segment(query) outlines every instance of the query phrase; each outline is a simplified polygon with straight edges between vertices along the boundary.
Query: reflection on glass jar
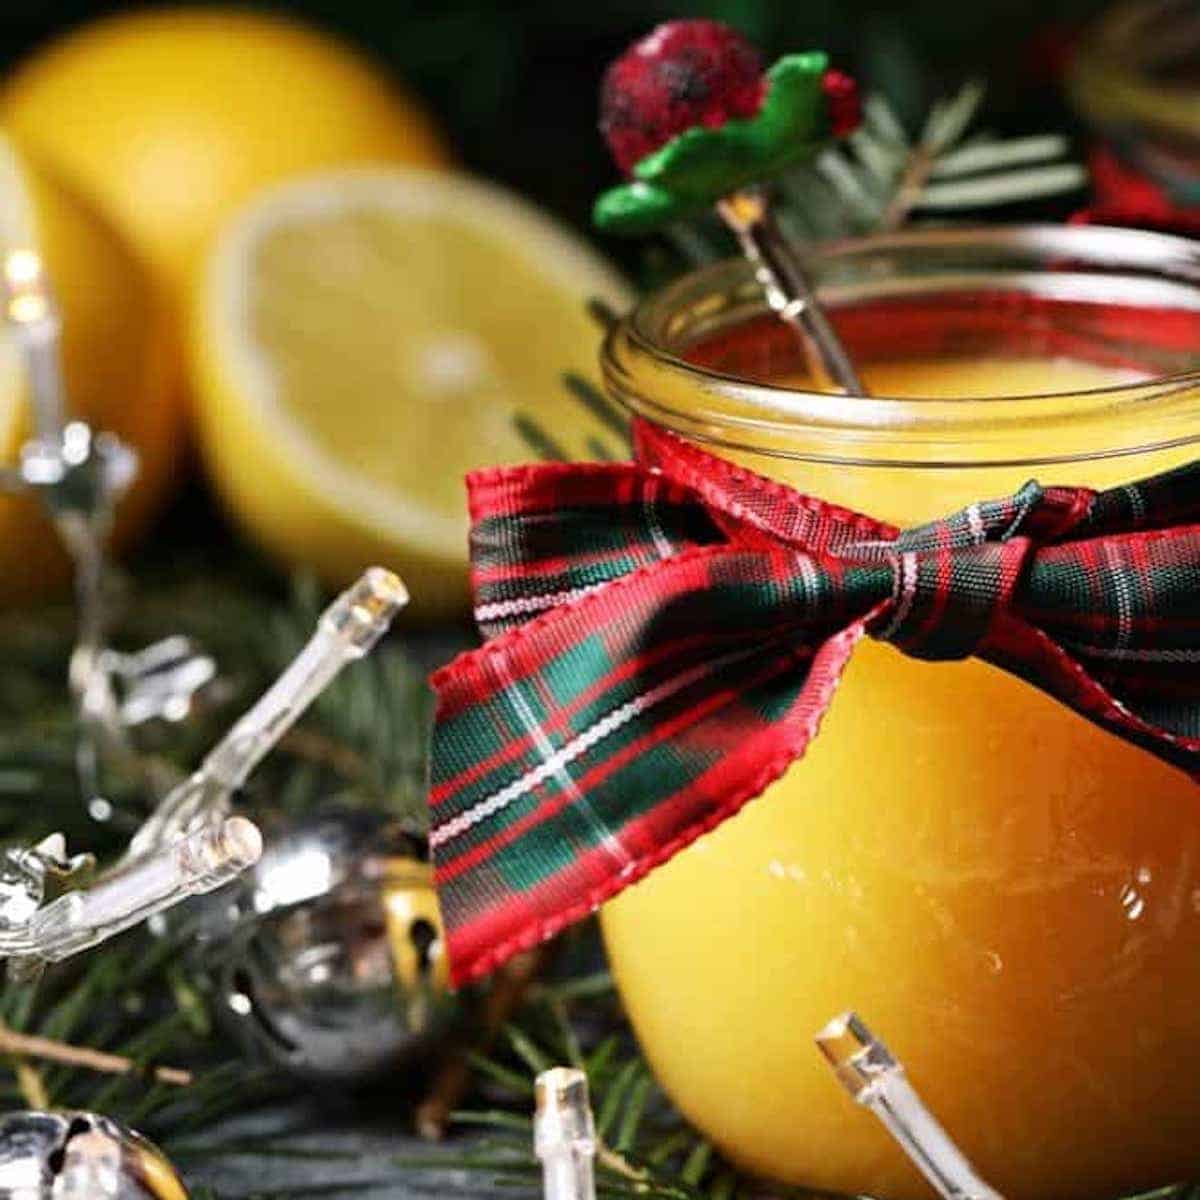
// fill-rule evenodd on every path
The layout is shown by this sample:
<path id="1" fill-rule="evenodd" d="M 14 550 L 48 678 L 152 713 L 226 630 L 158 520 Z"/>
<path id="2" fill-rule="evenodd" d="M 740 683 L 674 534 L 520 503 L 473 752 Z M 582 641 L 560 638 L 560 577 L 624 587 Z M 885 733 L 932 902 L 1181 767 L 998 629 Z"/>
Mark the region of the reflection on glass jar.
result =
<path id="1" fill-rule="evenodd" d="M 893 1199 L 927 1195 L 918 1177 L 867 1114 L 850 1106 L 812 1046 L 812 1035 L 834 1013 L 854 1006 L 886 1036 L 925 1098 L 985 1176 L 1011 1198 L 1106 1197 L 1200 1172 L 1200 1021 L 1200 797 L 1188 778 L 1094 727 L 1025 684 L 981 662 L 923 663 L 874 642 L 859 647 L 809 755 L 753 804 L 606 907 L 602 925 L 622 994 L 656 1073 L 681 1107 L 734 1160 L 771 1178 Z M 1110 487 L 1195 458 L 1200 434 L 1200 256 L 1200 247 L 1177 238 L 1096 228 L 912 233 L 842 245 L 816 258 L 821 291 L 877 398 L 852 400 L 804 392 L 791 335 L 768 318 L 745 266 L 732 262 L 692 275 L 649 299 L 609 336 L 603 364 L 611 391 L 638 412 L 768 476 L 904 527 L 1013 490 L 1028 480 Z"/>

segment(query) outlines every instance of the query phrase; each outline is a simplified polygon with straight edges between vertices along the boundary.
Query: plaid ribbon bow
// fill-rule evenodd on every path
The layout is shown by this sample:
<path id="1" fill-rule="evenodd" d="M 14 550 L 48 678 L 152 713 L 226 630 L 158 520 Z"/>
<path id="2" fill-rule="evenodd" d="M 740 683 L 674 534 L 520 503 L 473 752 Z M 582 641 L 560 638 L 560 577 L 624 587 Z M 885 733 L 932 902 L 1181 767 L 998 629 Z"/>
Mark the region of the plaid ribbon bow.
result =
<path id="1" fill-rule="evenodd" d="M 1101 726 L 1200 777 L 1200 463 L 1108 492 L 1028 485 L 1009 499 L 973 505 L 950 518 L 906 532 L 806 496 L 701 451 L 670 433 L 639 422 L 636 463 L 538 466 L 482 471 L 469 478 L 476 616 L 489 641 L 434 675 L 437 705 L 431 788 L 431 842 L 453 974 L 457 982 L 477 977 L 583 916 L 741 808 L 805 752 L 855 644 L 866 633 L 928 660 L 978 656 L 1027 680 Z"/>

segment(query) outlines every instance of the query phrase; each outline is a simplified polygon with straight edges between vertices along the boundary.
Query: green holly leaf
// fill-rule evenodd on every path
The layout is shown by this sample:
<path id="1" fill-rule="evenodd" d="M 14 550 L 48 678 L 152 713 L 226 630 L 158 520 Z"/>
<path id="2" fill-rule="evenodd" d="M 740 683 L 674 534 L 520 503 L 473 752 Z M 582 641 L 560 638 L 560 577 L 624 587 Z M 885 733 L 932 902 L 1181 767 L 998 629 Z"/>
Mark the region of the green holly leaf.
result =
<path id="1" fill-rule="evenodd" d="M 784 56 L 767 72 L 767 92 L 760 112 L 750 119 L 732 120 L 717 129 L 697 127 L 685 131 L 636 164 L 633 182 L 605 192 L 595 205 L 594 220 L 599 229 L 626 234 L 648 233 L 689 213 L 703 208 L 749 184 L 770 178 L 786 168 L 815 157 L 829 141 L 829 109 L 821 84 L 829 61 L 822 51 Z"/>
<path id="2" fill-rule="evenodd" d="M 707 207 L 707 201 L 703 199 L 688 201 L 669 190 L 638 180 L 616 187 L 601 194 L 594 207 L 593 219 L 596 226 L 605 231 L 633 235 L 653 232 L 697 209 Z"/>

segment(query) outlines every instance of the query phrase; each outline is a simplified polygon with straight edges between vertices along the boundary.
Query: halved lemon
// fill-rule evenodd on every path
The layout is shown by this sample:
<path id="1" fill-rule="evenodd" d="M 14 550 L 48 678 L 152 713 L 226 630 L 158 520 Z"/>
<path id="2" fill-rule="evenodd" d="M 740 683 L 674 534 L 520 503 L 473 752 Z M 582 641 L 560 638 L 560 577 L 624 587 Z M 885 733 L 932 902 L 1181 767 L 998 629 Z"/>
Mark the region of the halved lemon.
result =
<path id="1" fill-rule="evenodd" d="M 601 420 L 568 397 L 560 378 L 567 369 L 595 378 L 600 331 L 584 307 L 590 296 L 622 308 L 631 298 L 621 277 L 582 242 L 529 204 L 496 187 L 458 175 L 410 170 L 349 170 L 312 176 L 267 193 L 226 227 L 202 276 L 193 325 L 192 358 L 202 447 L 209 472 L 234 514 L 258 542 L 287 563 L 313 566 L 331 585 L 346 582 L 370 562 L 383 562 L 406 576 L 419 616 L 459 615 L 467 603 L 465 472 L 479 466 L 528 460 L 533 455 L 514 424 L 518 413 L 540 424 L 572 457 L 594 457 L 597 441 L 616 446 Z"/>

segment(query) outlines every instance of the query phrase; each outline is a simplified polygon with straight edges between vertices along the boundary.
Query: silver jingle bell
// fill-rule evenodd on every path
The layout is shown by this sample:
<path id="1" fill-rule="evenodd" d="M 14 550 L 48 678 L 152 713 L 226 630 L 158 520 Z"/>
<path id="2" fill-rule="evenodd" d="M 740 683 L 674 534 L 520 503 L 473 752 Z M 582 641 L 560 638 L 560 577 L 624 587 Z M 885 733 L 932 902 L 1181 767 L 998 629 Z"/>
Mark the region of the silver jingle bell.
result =
<path id="1" fill-rule="evenodd" d="M 448 1027 L 458 1008 L 449 991 L 438 906 L 424 844 L 383 816 L 356 810 L 332 809 L 266 832 L 267 850 L 232 899 L 225 897 L 218 926 L 208 925 L 206 958 L 218 990 L 218 1012 L 256 1056 L 301 1078 L 359 1083 L 411 1062 Z"/>
<path id="2" fill-rule="evenodd" d="M 188 1193 L 172 1165 L 153 1144 L 110 1118 L 87 1112 L 32 1112 L 13 1112 L 0 1119 L 0 1200 L 188 1200 Z"/>

